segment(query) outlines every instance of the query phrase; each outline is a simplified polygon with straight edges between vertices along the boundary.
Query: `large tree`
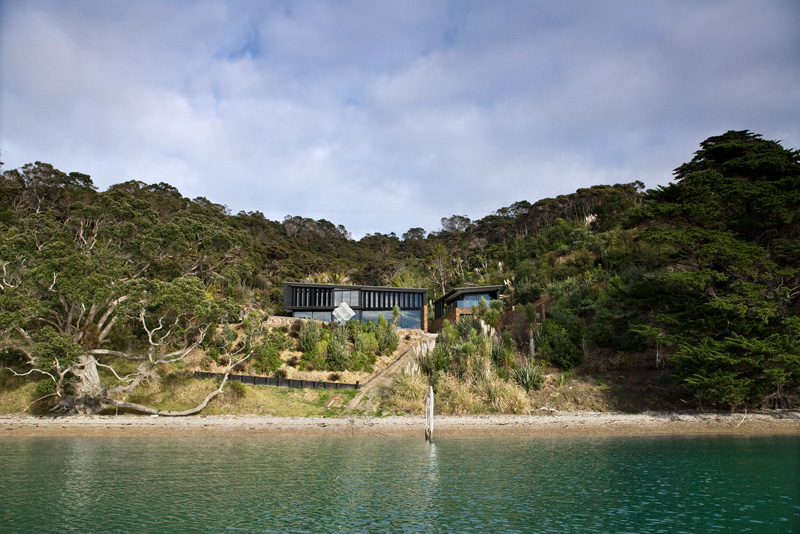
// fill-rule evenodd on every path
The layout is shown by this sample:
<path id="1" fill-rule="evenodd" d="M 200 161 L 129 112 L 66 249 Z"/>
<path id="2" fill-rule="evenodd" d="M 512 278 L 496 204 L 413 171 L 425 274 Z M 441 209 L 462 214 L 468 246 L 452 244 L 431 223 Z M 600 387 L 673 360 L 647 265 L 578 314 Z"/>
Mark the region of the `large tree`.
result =
<path id="1" fill-rule="evenodd" d="M 645 296 L 651 324 L 677 347 L 673 357 L 684 386 L 703 402 L 734 407 L 744 404 L 790 406 L 800 386 L 800 260 L 800 153 L 746 131 L 732 131 L 705 140 L 693 159 L 676 170 L 674 183 L 649 192 L 644 239 L 659 244 L 664 255 L 656 268 L 657 277 L 645 280 L 639 294 Z"/>
<path id="2" fill-rule="evenodd" d="M 110 405 L 149 410 L 125 403 L 124 397 L 139 384 L 155 377 L 157 367 L 181 360 L 202 342 L 210 327 L 231 314 L 233 303 L 212 291 L 236 249 L 236 233 L 218 220 L 177 214 L 166 224 L 159 224 L 159 217 L 150 204 L 119 188 L 97 194 L 88 176 L 62 173 L 45 164 L 37 164 L 3 174 L 6 203 L 12 215 L 3 227 L 0 242 L 0 349 L 21 361 L 12 372 L 22 375 L 39 375 L 49 382 L 47 397 L 56 397 L 59 410 L 93 413 Z M 139 361 L 137 371 L 119 374 L 115 361 L 122 359 Z"/>

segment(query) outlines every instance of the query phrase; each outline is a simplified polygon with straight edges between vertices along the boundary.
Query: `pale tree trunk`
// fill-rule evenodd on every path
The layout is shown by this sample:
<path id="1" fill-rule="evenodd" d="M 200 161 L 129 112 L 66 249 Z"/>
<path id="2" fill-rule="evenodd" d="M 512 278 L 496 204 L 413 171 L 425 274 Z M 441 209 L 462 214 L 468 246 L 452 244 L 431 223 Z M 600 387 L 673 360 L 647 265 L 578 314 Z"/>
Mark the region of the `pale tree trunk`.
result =
<path id="1" fill-rule="evenodd" d="M 78 369 L 74 373 L 81 379 L 81 383 L 76 389 L 76 394 L 78 397 L 87 396 L 97 397 L 103 394 L 104 390 L 99 375 L 97 367 L 97 362 L 94 356 L 90 354 L 83 354 L 80 358 L 80 364 Z"/>

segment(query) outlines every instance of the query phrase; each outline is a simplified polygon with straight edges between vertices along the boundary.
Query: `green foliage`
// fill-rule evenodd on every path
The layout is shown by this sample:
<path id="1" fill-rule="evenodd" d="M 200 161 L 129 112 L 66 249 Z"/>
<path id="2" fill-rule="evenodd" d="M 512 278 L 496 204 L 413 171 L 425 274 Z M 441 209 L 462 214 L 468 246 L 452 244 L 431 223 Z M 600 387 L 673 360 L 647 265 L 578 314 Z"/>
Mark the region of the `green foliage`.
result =
<path id="1" fill-rule="evenodd" d="M 581 361 L 581 352 L 578 346 L 573 340 L 568 331 L 554 319 L 543 323 L 541 330 L 542 341 L 539 347 L 539 354 L 543 357 L 548 359 L 555 365 L 563 369 L 568 369 L 578 365 Z"/>
<path id="2" fill-rule="evenodd" d="M 642 218 L 651 219 L 642 239 L 649 243 L 667 245 L 651 260 L 659 275 L 642 280 L 634 289 L 632 302 L 649 312 L 651 332 L 667 332 L 667 340 L 675 345 L 676 375 L 696 398 L 706 403 L 734 407 L 744 404 L 788 406 L 798 390 L 794 364 L 797 360 L 796 335 L 788 321 L 798 313 L 798 295 L 784 288 L 800 286 L 800 255 L 775 253 L 776 249 L 787 250 L 800 239 L 800 159 L 797 151 L 786 150 L 774 141 L 765 141 L 747 131 L 731 132 L 705 140 L 692 161 L 676 169 L 676 182 L 650 193 Z M 652 338 L 640 325 L 636 331 Z"/>
<path id="3" fill-rule="evenodd" d="M 658 350 L 689 393 L 705 404 L 787 407 L 798 402 L 796 331 L 792 321 L 800 310 L 800 153 L 745 131 L 727 133 L 704 140 L 693 159 L 676 170 L 674 183 L 643 194 L 641 183 L 595 186 L 535 203 L 517 202 L 475 222 L 459 215 L 444 219 L 439 233 L 414 228 L 402 236 L 371 234 L 355 242 L 342 226 L 295 216 L 271 222 L 258 212 L 233 214 L 205 198 L 186 199 L 173 186 L 129 181 L 99 193 L 85 174 L 62 172 L 43 162 L 3 172 L 0 181 L 0 257 L 3 261 L 0 319 L 3 364 L 28 370 L 26 353 L 31 353 L 41 368 L 57 366 L 73 378 L 84 369 L 76 363 L 93 357 L 92 351 L 120 351 L 157 358 L 176 353 L 208 331 L 204 346 L 209 357 L 224 361 L 237 351 L 252 351 L 251 366 L 269 373 L 287 342 L 269 337 L 257 321 L 246 318 L 241 339 L 222 326 L 238 321 L 240 307 L 281 311 L 281 283 L 319 273 L 344 273 L 356 284 L 428 287 L 431 300 L 453 287 L 505 283 L 508 307 L 545 298 L 547 315 L 539 332 L 530 333 L 536 310 L 514 327 L 516 340 L 527 345 L 532 334 L 538 355 L 565 369 L 622 351 Z M 514 368 L 516 348 L 489 342 L 472 319 L 459 325 L 444 325 L 435 350 L 419 363 L 436 387 L 454 380 L 474 380 L 487 369 L 502 376 Z M 305 368 L 369 368 L 377 355 L 397 350 L 397 334 L 383 317 L 376 325 L 350 327 L 346 341 L 308 321 L 298 330 Z M 455 408 L 488 398 L 485 391 L 467 387 L 467 394 L 451 384 Z M 502 302 L 481 303 L 475 312 L 487 323 L 498 327 Z"/>
<path id="4" fill-rule="evenodd" d="M 56 365 L 67 366 L 78 362 L 80 357 L 84 352 L 82 348 L 71 340 L 69 335 L 56 332 L 52 327 L 47 326 L 42 328 L 37 337 L 32 353 L 38 365 L 44 368 L 50 368 Z"/>
<path id="5" fill-rule="evenodd" d="M 251 359 L 251 367 L 256 373 L 268 375 L 282 365 L 283 361 L 280 357 L 279 350 L 276 346 L 269 344 L 262 344 L 254 347 Z"/>
<path id="6" fill-rule="evenodd" d="M 229 380 L 225 386 L 225 391 L 227 395 L 230 399 L 235 400 L 243 399 L 247 394 L 247 389 L 245 385 L 238 381 L 233 380 Z"/>
<path id="7" fill-rule="evenodd" d="M 538 365 L 526 365 L 514 369 L 511 373 L 511 377 L 516 384 L 523 388 L 526 392 L 530 392 L 532 390 L 539 390 L 543 384 L 545 379 L 542 368 Z"/>
<path id="8" fill-rule="evenodd" d="M 388 323 L 382 314 L 379 314 L 378 321 L 375 332 L 375 336 L 378 344 L 378 349 L 379 353 L 384 355 L 393 353 L 397 348 L 399 341 L 398 336 L 394 327 Z"/>
<path id="9" fill-rule="evenodd" d="M 35 397 L 37 398 L 51 394 L 56 392 L 56 383 L 53 379 L 49 378 L 45 378 L 38 382 L 34 391 Z"/>
<path id="10" fill-rule="evenodd" d="M 327 345 L 326 361 L 328 369 L 334 371 L 344 371 L 350 367 L 350 356 L 347 345 L 348 335 L 347 327 L 342 326 L 332 329 Z"/>
<path id="11" fill-rule="evenodd" d="M 320 340 L 312 351 L 304 352 L 299 368 L 302 370 L 325 370 L 327 367 L 326 359 L 327 355 L 327 348 L 328 342 L 325 340 Z"/>
<path id="12" fill-rule="evenodd" d="M 307 320 L 302 325 L 299 332 L 300 346 L 301 350 L 305 353 L 313 352 L 316 349 L 321 337 L 320 329 L 316 322 L 312 320 Z"/>

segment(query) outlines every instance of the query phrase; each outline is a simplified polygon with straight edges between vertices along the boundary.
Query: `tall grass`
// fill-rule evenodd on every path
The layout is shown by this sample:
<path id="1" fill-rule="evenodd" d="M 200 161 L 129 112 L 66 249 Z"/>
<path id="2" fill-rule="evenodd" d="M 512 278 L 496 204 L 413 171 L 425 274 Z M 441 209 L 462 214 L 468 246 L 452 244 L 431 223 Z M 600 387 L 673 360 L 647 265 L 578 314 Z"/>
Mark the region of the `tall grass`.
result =
<path id="1" fill-rule="evenodd" d="M 438 394 L 436 397 L 435 403 L 444 414 L 462 415 L 483 413 L 485 410 L 481 398 L 471 385 L 455 376 L 450 374 L 445 374 L 440 380 L 438 384 Z"/>
<path id="2" fill-rule="evenodd" d="M 404 372 L 394 375 L 391 388 L 391 395 L 392 401 L 397 409 L 404 412 L 417 413 L 423 413 L 425 405 L 425 397 L 429 388 L 427 378 L 419 374 L 408 374 Z"/>

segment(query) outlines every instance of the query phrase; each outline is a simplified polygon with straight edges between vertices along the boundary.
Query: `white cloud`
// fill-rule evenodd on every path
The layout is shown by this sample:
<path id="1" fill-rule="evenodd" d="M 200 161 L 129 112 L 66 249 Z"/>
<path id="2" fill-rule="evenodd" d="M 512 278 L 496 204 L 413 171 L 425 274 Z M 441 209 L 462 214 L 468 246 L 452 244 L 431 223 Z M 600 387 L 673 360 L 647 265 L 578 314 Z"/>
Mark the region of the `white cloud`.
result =
<path id="1" fill-rule="evenodd" d="M 8 1 L 0 4 L 0 149 L 7 168 L 42 159 L 64 170 L 90 173 L 101 188 L 129 179 L 172 183 L 186 196 L 203 196 L 237 210 L 258 210 L 277 220 L 290 213 L 343 223 L 354 233 L 404 231 L 417 225 L 435 231 L 440 217 L 463 213 L 476 218 L 521 199 L 533 201 L 595 184 L 642 180 L 651 186 L 670 180 L 672 169 L 690 158 L 701 140 L 729 129 L 749 129 L 800 147 L 800 39 L 794 27 L 800 6 L 777 1 L 646 2 L 353 2 L 202 2 Z"/>

